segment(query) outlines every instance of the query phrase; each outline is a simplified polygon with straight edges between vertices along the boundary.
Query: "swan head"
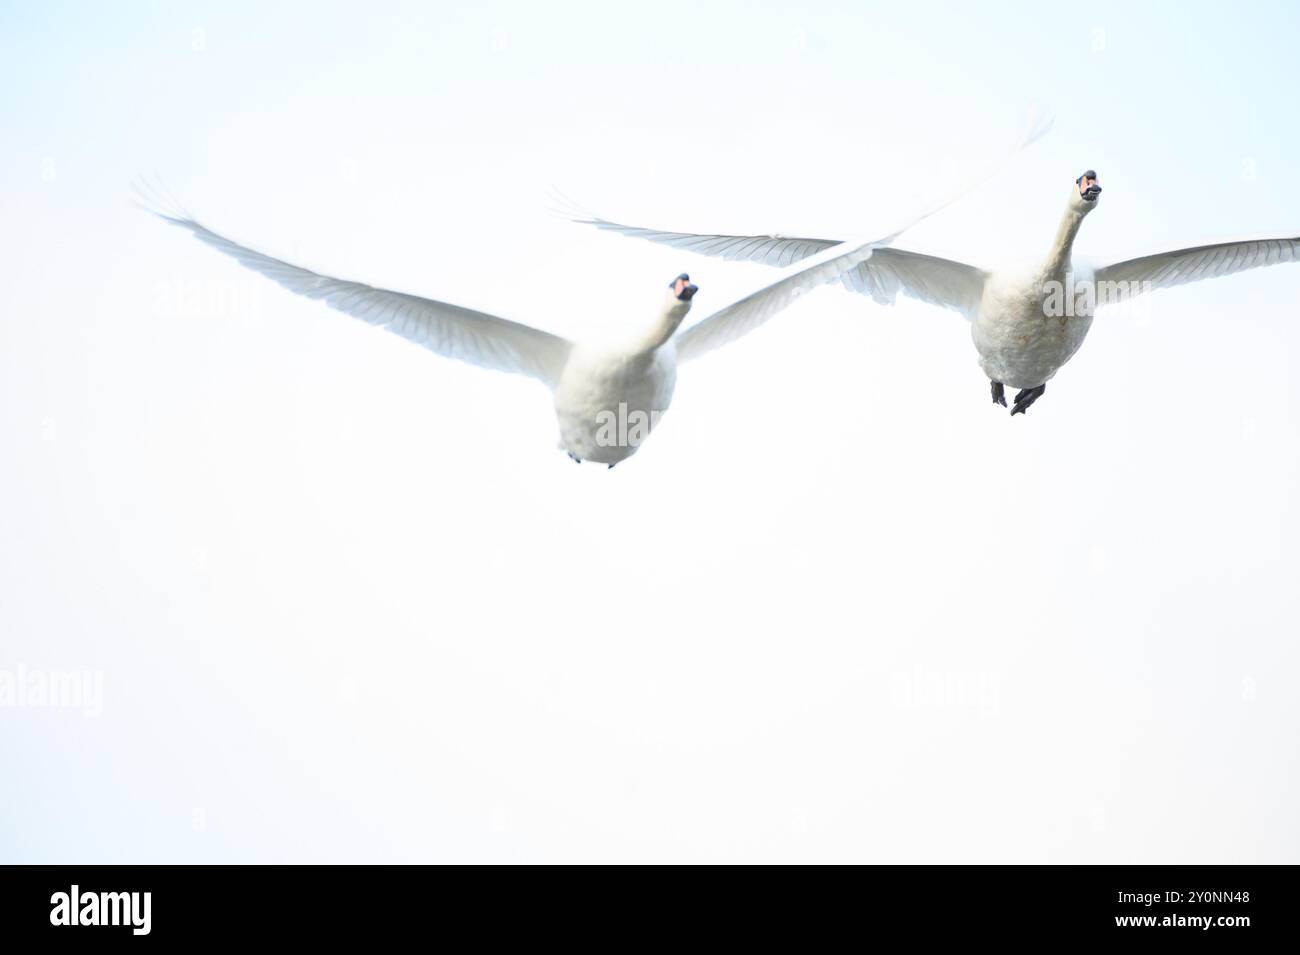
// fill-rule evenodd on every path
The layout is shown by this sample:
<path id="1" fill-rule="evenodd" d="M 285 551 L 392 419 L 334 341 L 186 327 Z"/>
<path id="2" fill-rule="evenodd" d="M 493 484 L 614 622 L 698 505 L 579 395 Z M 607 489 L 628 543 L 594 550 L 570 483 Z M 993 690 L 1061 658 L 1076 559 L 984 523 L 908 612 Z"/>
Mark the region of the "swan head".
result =
<path id="1" fill-rule="evenodd" d="M 1096 171 L 1090 169 L 1086 171 L 1075 180 L 1075 189 L 1072 194 L 1071 207 L 1081 214 L 1085 214 L 1095 208 L 1102 189 L 1098 182 Z"/>
<path id="2" fill-rule="evenodd" d="M 646 340 L 642 342 L 640 348 L 657 349 L 670 339 L 691 309 L 693 296 L 698 290 L 686 273 L 681 273 L 668 284 L 658 317 Z"/>
<path id="3" fill-rule="evenodd" d="M 675 299 L 682 302 L 689 303 L 698 289 L 697 285 L 691 284 L 689 275 L 686 273 L 680 273 L 670 284 L 670 288 Z"/>

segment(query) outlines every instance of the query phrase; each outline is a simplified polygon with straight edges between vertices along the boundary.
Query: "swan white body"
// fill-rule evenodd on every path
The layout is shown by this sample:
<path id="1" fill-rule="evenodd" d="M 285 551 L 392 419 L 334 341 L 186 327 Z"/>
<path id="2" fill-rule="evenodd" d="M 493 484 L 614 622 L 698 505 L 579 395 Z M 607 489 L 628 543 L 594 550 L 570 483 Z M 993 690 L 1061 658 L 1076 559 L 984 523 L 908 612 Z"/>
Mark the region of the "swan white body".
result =
<path id="1" fill-rule="evenodd" d="M 670 336 L 657 346 L 651 341 L 644 349 L 626 349 L 608 346 L 580 345 L 573 348 L 553 394 L 562 447 L 575 458 L 613 465 L 631 455 L 670 405 L 676 383 L 677 349 Z M 660 315 L 661 329 L 674 331 L 689 309 L 689 303 L 680 303 L 669 294 Z"/>
<path id="2" fill-rule="evenodd" d="M 1067 317 L 1044 318 L 1043 270 L 1034 268 L 1010 272 L 993 273 L 986 283 L 979 310 L 971 324 L 972 339 L 978 352 L 981 366 L 990 380 L 1021 389 L 1033 388 L 1048 381 L 1078 350 L 1091 327 L 1093 316 L 1091 312 Z"/>
<path id="3" fill-rule="evenodd" d="M 577 344 L 542 330 L 464 307 L 318 273 L 241 245 L 211 230 L 153 189 L 136 189 L 146 209 L 293 292 L 326 302 L 330 307 L 393 332 L 443 355 L 489 368 L 531 376 L 551 388 L 562 448 L 578 461 L 595 461 L 611 466 L 633 455 L 672 401 L 678 363 L 703 354 L 751 331 L 809 290 L 832 281 L 867 260 L 882 240 L 851 240 L 786 268 L 782 276 L 679 333 L 695 289 L 684 274 L 674 283 L 652 319 L 612 345 Z"/>
<path id="4" fill-rule="evenodd" d="M 1020 389 L 1032 389 L 1046 383 L 1079 350 L 1093 322 L 1093 298 L 1077 295 L 1075 289 L 1093 280 L 1092 270 L 1072 263 L 1072 244 L 1083 217 L 1093 208 L 1072 188 L 1070 202 L 1047 259 L 1043 263 L 989 273 L 985 279 L 979 305 L 971 323 L 972 338 L 980 358 L 980 363 L 989 380 Z M 1054 314 L 1049 301 L 1055 288 L 1059 299 L 1068 293 L 1076 304 L 1065 314 Z"/>
<path id="5" fill-rule="evenodd" d="M 869 260 L 841 275 L 843 285 L 882 304 L 892 304 L 899 293 L 961 313 L 972 322 L 971 332 L 981 366 L 993 384 L 994 400 L 1000 403 L 1003 384 L 1030 392 L 1012 411 L 1023 411 L 1079 349 L 1090 330 L 1097 304 L 1120 302 L 1149 291 L 1280 263 L 1300 261 L 1300 233 L 1286 233 L 1228 238 L 1091 267 L 1073 260 L 1073 243 L 1085 216 L 1095 209 L 1098 199 L 1084 197 L 1076 182 L 1056 236 L 1045 258 L 1032 266 L 990 270 L 893 246 L 878 248 Z M 838 240 L 801 237 L 679 233 L 625 225 L 586 215 L 575 220 L 603 229 L 712 256 L 771 264 L 786 263 L 833 248 Z"/>

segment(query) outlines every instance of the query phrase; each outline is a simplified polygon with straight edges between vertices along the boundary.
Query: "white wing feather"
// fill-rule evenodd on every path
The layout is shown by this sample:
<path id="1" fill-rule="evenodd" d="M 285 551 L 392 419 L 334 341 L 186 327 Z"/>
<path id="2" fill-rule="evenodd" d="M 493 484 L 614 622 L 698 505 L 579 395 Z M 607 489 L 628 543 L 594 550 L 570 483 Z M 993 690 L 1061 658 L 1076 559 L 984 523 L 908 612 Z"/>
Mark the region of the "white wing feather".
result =
<path id="1" fill-rule="evenodd" d="M 978 308 L 988 273 L 972 265 L 891 246 L 878 249 L 870 259 L 841 275 L 841 281 L 848 289 L 867 295 L 880 304 L 893 305 L 899 292 L 926 303 L 955 310 L 969 319 L 973 318 Z"/>
<path id="2" fill-rule="evenodd" d="M 923 302 L 954 309 L 971 318 L 978 305 L 987 273 L 971 265 L 894 247 L 881 247 L 866 261 L 842 274 L 840 280 L 848 290 L 867 295 L 880 304 L 893 304 L 899 291 Z M 671 232 L 616 223 L 584 213 L 572 220 L 607 231 L 708 256 L 784 267 L 842 243 L 842 239 L 781 236 L 714 235 Z"/>
<path id="3" fill-rule="evenodd" d="M 866 260 L 872 255 L 877 240 L 841 244 L 793 267 L 782 277 L 716 312 L 677 335 L 675 341 L 680 362 L 691 360 L 745 335 L 761 325 L 807 291 L 837 279 L 847 270 Z"/>
<path id="4" fill-rule="evenodd" d="M 988 273 L 964 263 L 896 248 L 884 248 L 905 229 L 900 229 L 877 241 L 876 253 L 839 276 L 843 284 L 851 290 L 869 295 L 880 304 L 893 304 L 899 291 L 924 302 L 950 308 L 972 317 L 977 308 Z M 838 239 L 767 235 L 714 235 L 666 231 L 613 222 L 592 214 L 561 195 L 562 213 L 579 224 L 704 255 L 784 267 L 820 253 L 845 241 Z M 1010 157 L 1042 137 L 1052 126 L 1053 116 L 1034 112 L 1024 135 L 1007 153 L 996 156 L 952 192 L 937 200 L 908 224 L 908 228 L 948 206 L 990 178 Z"/>
<path id="5" fill-rule="evenodd" d="M 1107 290 L 1110 302 L 1126 300 L 1148 291 L 1224 276 L 1251 269 L 1300 260 L 1300 236 L 1283 234 L 1247 236 L 1209 242 L 1182 249 L 1165 251 L 1109 264 L 1095 269 L 1096 282 L 1123 283 Z"/>
<path id="6" fill-rule="evenodd" d="M 554 388 L 572 345 L 564 338 L 521 324 L 463 307 L 321 274 L 289 263 L 237 243 L 207 228 L 157 191 L 137 183 L 136 190 L 142 206 L 165 221 L 190 231 L 195 237 L 292 292 L 321 301 L 336 310 L 388 330 L 441 355 L 491 369 L 534 377 Z"/>
<path id="7" fill-rule="evenodd" d="M 807 238 L 776 235 L 715 235 L 674 232 L 634 226 L 609 221 L 574 208 L 570 210 L 572 221 L 632 238 L 636 238 L 708 256 L 731 260 L 751 261 L 773 266 L 784 267 L 841 243 L 842 239 Z"/>

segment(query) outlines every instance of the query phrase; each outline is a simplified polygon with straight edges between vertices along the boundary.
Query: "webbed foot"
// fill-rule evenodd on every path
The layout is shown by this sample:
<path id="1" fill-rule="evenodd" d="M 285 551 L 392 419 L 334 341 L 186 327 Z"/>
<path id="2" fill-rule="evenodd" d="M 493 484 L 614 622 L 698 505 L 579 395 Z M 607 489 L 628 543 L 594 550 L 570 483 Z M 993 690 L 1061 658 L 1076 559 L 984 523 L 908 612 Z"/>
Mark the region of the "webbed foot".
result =
<path id="1" fill-rule="evenodd" d="M 1015 397 L 1013 406 L 1010 413 L 1013 415 L 1018 414 L 1023 414 L 1045 391 L 1045 383 L 1034 388 L 1026 389 L 1019 391 Z"/>

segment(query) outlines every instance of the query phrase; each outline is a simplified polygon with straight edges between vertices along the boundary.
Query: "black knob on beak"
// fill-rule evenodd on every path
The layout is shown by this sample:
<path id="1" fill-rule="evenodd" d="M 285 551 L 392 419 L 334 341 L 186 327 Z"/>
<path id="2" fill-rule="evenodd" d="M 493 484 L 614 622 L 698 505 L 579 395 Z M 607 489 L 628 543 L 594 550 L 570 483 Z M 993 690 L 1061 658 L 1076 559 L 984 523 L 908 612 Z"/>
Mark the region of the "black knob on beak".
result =
<path id="1" fill-rule="evenodd" d="M 687 284 L 678 295 L 679 300 L 690 301 L 695 293 L 698 291 L 698 287 L 693 284 Z"/>

